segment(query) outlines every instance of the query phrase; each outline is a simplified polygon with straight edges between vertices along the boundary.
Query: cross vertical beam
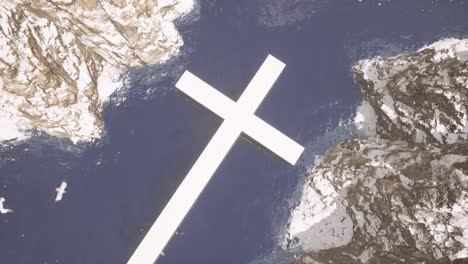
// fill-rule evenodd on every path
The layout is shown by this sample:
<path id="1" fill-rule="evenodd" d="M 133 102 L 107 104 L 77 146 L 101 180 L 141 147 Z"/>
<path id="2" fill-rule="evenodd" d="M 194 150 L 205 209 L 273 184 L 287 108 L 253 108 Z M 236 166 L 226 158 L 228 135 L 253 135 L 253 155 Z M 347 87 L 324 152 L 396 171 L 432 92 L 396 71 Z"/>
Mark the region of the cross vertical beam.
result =
<path id="1" fill-rule="evenodd" d="M 270 55 L 258 71 L 242 95 L 237 103 L 231 100 L 192 74 L 186 71 L 176 85 L 177 88 L 224 119 L 224 121 L 184 179 L 142 241 L 128 262 L 128 264 L 152 264 L 159 256 L 203 190 L 242 132 L 246 134 L 290 163 L 294 165 L 301 154 L 304 148 L 271 126 L 254 115 L 254 113 L 286 65 Z"/>

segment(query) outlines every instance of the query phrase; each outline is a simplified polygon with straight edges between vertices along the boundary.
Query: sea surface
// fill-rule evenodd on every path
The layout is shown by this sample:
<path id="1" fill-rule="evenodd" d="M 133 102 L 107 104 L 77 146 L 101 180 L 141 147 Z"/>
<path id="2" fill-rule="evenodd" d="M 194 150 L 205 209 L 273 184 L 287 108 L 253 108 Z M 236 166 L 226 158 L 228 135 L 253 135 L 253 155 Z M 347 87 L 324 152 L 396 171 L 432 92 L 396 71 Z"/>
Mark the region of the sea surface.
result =
<path id="1" fill-rule="evenodd" d="M 222 122 L 213 114 L 203 109 L 176 90 L 174 84 L 186 69 L 236 101 L 269 53 L 286 63 L 286 68 L 255 114 L 307 148 L 299 164 L 293 167 L 245 139 L 239 139 L 167 247 L 158 264 L 206 264 L 285 263 L 300 252 L 282 250 L 280 246 L 290 210 L 304 177 L 305 168 L 312 165 L 314 157 L 323 153 L 327 147 L 352 134 L 349 130 L 340 131 L 335 128 L 350 119 L 360 101 L 359 89 L 353 82 L 351 67 L 359 59 L 380 55 L 384 56 L 411 51 L 441 38 L 468 36 L 468 1 L 432 1 L 424 0 L 402 1 L 341 0 L 333 1 L 309 0 L 202 0 L 192 15 L 179 22 L 186 43 L 180 56 L 163 65 L 152 65 L 129 70 L 123 88 L 106 104 L 103 115 L 107 131 L 101 140 L 88 144 L 73 145 L 69 140 L 53 138 L 39 133 L 26 142 L 0 147 L 0 196 L 7 197 L 7 205 L 15 210 L 14 214 L 0 215 L 0 264 L 58 263 L 109 264 L 125 263 Z M 54 204 L 55 190 L 64 179 L 69 184 L 63 201 Z"/>

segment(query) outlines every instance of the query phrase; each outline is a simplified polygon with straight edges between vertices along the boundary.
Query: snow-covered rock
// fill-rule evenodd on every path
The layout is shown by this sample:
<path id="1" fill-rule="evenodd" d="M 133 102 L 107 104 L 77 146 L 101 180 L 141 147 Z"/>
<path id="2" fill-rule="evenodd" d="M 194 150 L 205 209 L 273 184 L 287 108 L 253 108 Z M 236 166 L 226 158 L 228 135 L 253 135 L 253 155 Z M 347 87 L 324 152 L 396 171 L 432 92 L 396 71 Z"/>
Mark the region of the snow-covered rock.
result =
<path id="1" fill-rule="evenodd" d="M 411 140 L 418 143 L 432 142 L 447 143 L 465 142 L 468 138 L 468 39 L 445 39 L 427 46 L 414 53 L 399 55 L 387 58 L 377 57 L 360 61 L 353 69 L 356 82 L 360 85 L 365 100 L 370 104 L 377 115 L 377 121 L 376 133 L 383 138 Z M 374 113 L 367 112 L 370 119 L 374 119 Z"/>
<path id="2" fill-rule="evenodd" d="M 289 222 L 287 239 L 289 248 L 298 247 L 307 253 L 298 258 L 295 263 L 443 263 L 468 258 L 468 125 L 467 121 L 468 91 L 468 67 L 467 62 L 468 40 L 446 39 L 427 46 L 411 54 L 404 54 L 386 58 L 377 57 L 360 61 L 353 68 L 355 78 L 363 93 L 364 101 L 358 109 L 354 122 L 359 131 L 359 138 L 347 140 L 330 149 L 308 172 L 307 184 L 303 187 L 302 198 L 293 210 Z"/>
<path id="3" fill-rule="evenodd" d="M 322 237 L 316 237 L 315 242 L 328 241 L 336 237 L 346 238 L 346 243 L 338 243 L 308 256 L 325 263 L 332 253 L 344 261 L 338 263 L 351 263 L 353 256 L 357 258 L 366 250 L 372 249 L 372 256 L 367 256 L 380 264 L 390 260 L 395 256 L 410 263 L 425 261 L 429 263 L 445 257 L 453 259 L 461 257 L 468 257 L 466 250 L 468 244 L 468 144 L 454 144 L 446 146 L 433 146 L 413 145 L 407 142 L 371 138 L 348 140 L 329 150 L 318 165 L 310 171 L 310 180 L 306 188 L 308 192 L 314 192 L 318 194 L 315 199 L 309 199 L 309 195 L 302 200 L 291 220 L 292 226 L 297 222 L 305 222 L 310 224 L 309 228 L 304 228 L 293 236 L 301 240 L 299 244 L 306 250 L 316 251 L 323 248 L 312 248 L 307 240 L 314 234 L 321 233 Z M 317 223 L 328 219 L 330 223 L 317 231 Z M 336 208 L 345 206 L 341 213 Z M 301 219 L 297 219 L 299 215 L 306 215 Z M 331 216 L 340 213 L 339 218 Z M 313 218 L 316 222 L 306 222 Z"/>
<path id="4" fill-rule="evenodd" d="M 190 12 L 194 3 L 193 0 L 99 0 L 94 1 L 52 0 L 4 0 L 0 7 L 0 97 L 0 140 L 21 139 L 27 137 L 27 131 L 34 129 L 42 131 L 54 136 L 70 138 L 73 142 L 90 140 L 100 137 L 103 129 L 103 123 L 100 112 L 102 104 L 120 85 L 119 76 L 123 68 L 164 61 L 177 54 L 183 41 L 174 24 L 174 20 Z"/>

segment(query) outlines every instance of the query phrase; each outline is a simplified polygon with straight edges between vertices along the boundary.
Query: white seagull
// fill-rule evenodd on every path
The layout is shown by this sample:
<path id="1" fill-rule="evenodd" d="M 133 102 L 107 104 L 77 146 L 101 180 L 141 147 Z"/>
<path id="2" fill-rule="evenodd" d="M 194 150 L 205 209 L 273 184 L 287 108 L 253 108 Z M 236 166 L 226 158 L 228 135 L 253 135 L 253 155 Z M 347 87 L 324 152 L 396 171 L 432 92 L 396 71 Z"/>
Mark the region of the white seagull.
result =
<path id="1" fill-rule="evenodd" d="M 67 186 L 67 182 L 66 181 L 62 181 L 61 185 L 57 188 L 56 189 L 57 194 L 55 200 L 55 202 L 61 201 L 63 198 L 64 193 L 66 193 L 66 191 L 65 190 Z"/>
<path id="2" fill-rule="evenodd" d="M 5 198 L 1 197 L 0 198 L 0 213 L 3 214 L 9 213 L 13 212 L 13 210 L 4 208 L 4 206 Z"/>

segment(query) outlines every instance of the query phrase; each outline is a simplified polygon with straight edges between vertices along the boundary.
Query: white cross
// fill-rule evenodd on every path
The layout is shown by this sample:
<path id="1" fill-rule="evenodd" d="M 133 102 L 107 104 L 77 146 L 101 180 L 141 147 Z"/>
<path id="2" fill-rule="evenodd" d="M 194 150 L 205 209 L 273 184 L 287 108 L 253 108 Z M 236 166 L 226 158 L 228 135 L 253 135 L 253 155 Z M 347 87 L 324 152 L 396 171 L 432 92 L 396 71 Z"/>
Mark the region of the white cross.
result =
<path id="1" fill-rule="evenodd" d="M 304 148 L 265 122 L 254 115 L 256 110 L 286 65 L 270 54 L 237 102 L 233 101 L 206 83 L 187 71 L 183 75 L 177 83 L 176 87 L 202 105 L 225 120 L 222 124 L 204 150 L 140 244 L 128 262 L 128 264 L 153 264 L 161 254 L 164 248 L 207 184 L 212 176 L 242 132 L 270 150 L 291 164 L 295 164 L 302 153 Z"/>

